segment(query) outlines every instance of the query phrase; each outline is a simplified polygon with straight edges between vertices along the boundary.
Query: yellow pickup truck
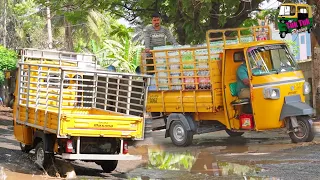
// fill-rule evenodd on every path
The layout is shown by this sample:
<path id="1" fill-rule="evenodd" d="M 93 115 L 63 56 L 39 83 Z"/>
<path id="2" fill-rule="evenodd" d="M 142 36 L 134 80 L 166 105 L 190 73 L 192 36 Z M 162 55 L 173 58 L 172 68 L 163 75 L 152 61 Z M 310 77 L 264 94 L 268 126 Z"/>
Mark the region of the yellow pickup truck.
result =
<path id="1" fill-rule="evenodd" d="M 45 168 L 55 155 L 61 155 L 64 160 L 79 160 L 95 162 L 102 167 L 105 172 L 113 171 L 116 167 L 119 160 L 138 160 L 142 157 L 128 154 L 128 140 L 144 140 L 145 110 L 148 84 L 150 80 L 148 76 L 129 74 L 110 72 L 98 69 L 95 56 L 90 54 L 79 54 L 68 52 L 31 49 L 23 49 L 19 51 L 20 57 L 14 96 L 14 135 L 20 143 L 23 152 L 28 152 L 35 148 L 36 163 Z"/>

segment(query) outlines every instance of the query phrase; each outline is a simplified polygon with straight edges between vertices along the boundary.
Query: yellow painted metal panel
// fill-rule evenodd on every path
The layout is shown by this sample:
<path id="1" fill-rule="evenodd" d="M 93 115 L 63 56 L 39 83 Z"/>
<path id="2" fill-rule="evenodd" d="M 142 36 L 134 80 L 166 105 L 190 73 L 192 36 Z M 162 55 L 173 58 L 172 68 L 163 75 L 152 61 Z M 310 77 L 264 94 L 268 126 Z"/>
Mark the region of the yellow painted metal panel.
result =
<path id="1" fill-rule="evenodd" d="M 62 121 L 61 130 L 61 135 L 80 136 L 92 136 L 115 137 L 131 137 L 141 138 L 142 136 L 143 122 L 143 118 L 137 117 L 118 116 L 90 115 L 85 116 L 81 115 L 72 114 L 70 115 L 65 115 Z"/>
<path id="2" fill-rule="evenodd" d="M 142 138 L 143 126 L 143 118 L 134 116 L 127 116 L 123 114 L 106 111 L 98 109 L 89 108 L 85 109 L 65 109 L 62 115 L 61 126 L 61 131 L 60 135 L 83 136 L 95 136 L 112 137 L 135 138 Z M 46 125 L 46 127 L 57 131 L 58 125 L 58 111 L 47 111 L 47 123 L 45 123 L 45 110 L 41 109 L 37 109 L 37 113 L 33 107 L 29 107 L 28 114 L 28 121 L 26 122 L 43 127 Z M 26 106 L 20 106 L 19 120 L 25 123 L 26 119 Z M 16 134 L 20 137 L 22 135 Z"/>
<path id="3" fill-rule="evenodd" d="M 262 130 L 269 129 L 278 128 L 284 125 L 283 122 L 279 120 L 283 104 L 284 104 L 284 97 L 286 96 L 299 95 L 304 103 L 305 102 L 305 98 L 303 94 L 303 87 L 304 79 L 301 71 L 297 72 L 290 72 L 278 74 L 276 79 L 274 76 L 260 76 L 253 79 L 254 84 L 261 84 L 268 82 L 267 86 L 281 89 L 280 90 L 280 98 L 276 100 L 265 99 L 263 93 L 264 86 L 253 88 L 252 106 L 255 112 L 254 116 L 257 130 Z M 297 82 L 289 83 L 284 83 L 288 80 L 297 80 Z M 273 82 L 277 82 L 278 84 L 269 84 Z M 285 82 L 280 85 L 279 82 Z M 269 109 L 266 111 L 266 107 Z M 299 81 L 300 78 L 300 83 Z"/>

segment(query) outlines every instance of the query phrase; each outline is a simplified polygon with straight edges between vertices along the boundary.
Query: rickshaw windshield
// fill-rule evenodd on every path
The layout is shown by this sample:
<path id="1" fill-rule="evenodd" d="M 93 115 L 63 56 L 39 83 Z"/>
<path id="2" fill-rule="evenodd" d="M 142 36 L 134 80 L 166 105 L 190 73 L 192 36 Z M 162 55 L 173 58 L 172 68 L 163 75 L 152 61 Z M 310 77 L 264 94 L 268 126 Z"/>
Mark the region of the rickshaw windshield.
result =
<path id="1" fill-rule="evenodd" d="M 264 46 L 260 46 L 254 47 L 249 48 L 247 52 L 250 65 L 252 69 L 252 74 L 255 76 L 260 76 L 284 72 L 294 71 L 297 70 L 297 65 L 294 59 L 286 45 L 268 45 Z"/>
<path id="2" fill-rule="evenodd" d="M 285 5 L 287 6 L 282 6 L 280 7 L 279 16 L 294 16 L 296 13 L 296 7 L 294 6 Z"/>

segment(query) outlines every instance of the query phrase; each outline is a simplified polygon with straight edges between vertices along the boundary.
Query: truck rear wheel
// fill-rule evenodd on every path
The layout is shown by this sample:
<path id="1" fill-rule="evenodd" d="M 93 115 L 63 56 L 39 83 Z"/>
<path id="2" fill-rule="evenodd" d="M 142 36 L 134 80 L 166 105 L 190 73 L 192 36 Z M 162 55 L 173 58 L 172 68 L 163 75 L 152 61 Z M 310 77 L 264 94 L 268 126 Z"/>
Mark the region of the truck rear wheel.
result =
<path id="1" fill-rule="evenodd" d="M 109 173 L 115 170 L 117 166 L 118 162 L 118 160 L 110 160 L 106 161 L 103 161 L 96 163 L 99 164 L 105 173 Z"/>
<path id="2" fill-rule="evenodd" d="M 44 143 L 41 141 L 36 145 L 35 149 L 36 165 L 37 163 L 40 167 L 41 168 L 45 169 L 51 164 L 54 157 L 53 158 L 53 154 L 45 153 Z"/>
<path id="3" fill-rule="evenodd" d="M 180 146 L 184 147 L 188 146 L 192 143 L 193 137 L 193 133 L 190 131 L 188 131 L 182 122 L 178 120 L 175 121 L 174 120 L 170 126 L 170 137 L 174 145 L 175 144 L 176 146 Z"/>
<path id="4" fill-rule="evenodd" d="M 238 137 L 243 135 L 245 133 L 243 132 L 235 132 L 228 129 L 225 130 L 227 134 L 231 137 Z"/>
<path id="5" fill-rule="evenodd" d="M 20 147 L 22 152 L 27 153 L 28 153 L 33 149 L 31 145 L 26 145 L 20 142 Z"/>
<path id="6" fill-rule="evenodd" d="M 310 119 L 310 117 L 302 116 L 298 117 L 297 118 L 297 122 L 299 126 L 298 127 L 296 132 L 295 133 L 293 129 L 290 129 L 294 132 L 290 132 L 289 135 L 293 143 L 307 142 L 311 142 L 314 138 L 315 137 L 315 133 L 314 129 L 309 121 Z M 291 125 L 290 125 L 291 127 L 293 126 Z"/>

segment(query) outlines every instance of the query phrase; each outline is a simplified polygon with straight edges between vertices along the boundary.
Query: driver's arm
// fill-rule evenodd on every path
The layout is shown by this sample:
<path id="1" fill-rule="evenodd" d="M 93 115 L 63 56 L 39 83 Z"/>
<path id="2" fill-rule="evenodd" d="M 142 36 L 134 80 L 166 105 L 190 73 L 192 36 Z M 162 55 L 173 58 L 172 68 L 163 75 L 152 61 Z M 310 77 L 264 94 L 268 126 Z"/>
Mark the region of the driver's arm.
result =
<path id="1" fill-rule="evenodd" d="M 237 70 L 237 75 L 244 84 L 249 86 L 250 84 L 250 82 L 247 71 L 245 68 L 241 67 Z"/>

